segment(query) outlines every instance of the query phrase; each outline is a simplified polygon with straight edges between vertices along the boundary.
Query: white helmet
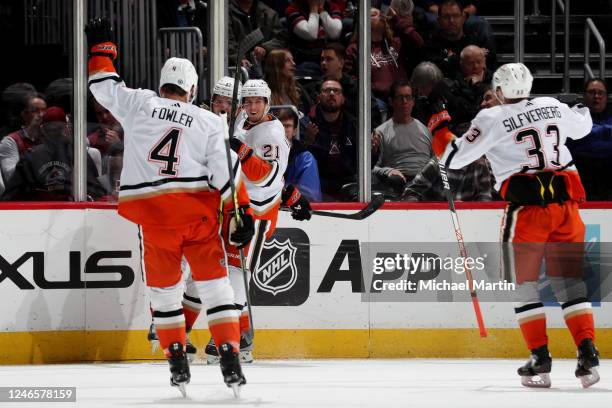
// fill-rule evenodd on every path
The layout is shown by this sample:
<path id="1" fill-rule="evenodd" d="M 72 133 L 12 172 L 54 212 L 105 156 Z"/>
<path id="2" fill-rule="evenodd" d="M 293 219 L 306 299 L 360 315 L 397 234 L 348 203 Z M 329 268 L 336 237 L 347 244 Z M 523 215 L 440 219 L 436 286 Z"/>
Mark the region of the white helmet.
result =
<path id="1" fill-rule="evenodd" d="M 533 78 L 528 68 L 523 63 L 509 63 L 502 66 L 495 71 L 492 81 L 492 87 L 494 91 L 500 88 L 504 98 L 512 99 L 525 98 L 529 97 L 532 85 Z"/>
<path id="2" fill-rule="evenodd" d="M 161 70 L 159 89 L 166 84 L 172 84 L 177 86 L 189 94 L 189 102 L 193 102 L 197 93 L 198 75 L 194 66 L 189 60 L 181 58 L 172 57 L 167 60 Z M 191 95 L 190 93 L 193 87 L 193 92 Z"/>
<path id="3" fill-rule="evenodd" d="M 254 80 L 249 80 L 244 83 L 241 94 L 242 98 L 249 97 L 262 97 L 266 98 L 268 104 L 270 103 L 271 91 L 268 85 L 264 80 L 258 79 L 252 79 Z"/>
<path id="4" fill-rule="evenodd" d="M 215 83 L 213 90 L 212 95 L 218 95 L 233 98 L 234 78 L 228 76 L 224 76 L 219 80 Z M 242 89 L 242 85 L 239 80 L 238 87 L 238 95 L 237 93 L 238 102 L 240 102 Z"/>

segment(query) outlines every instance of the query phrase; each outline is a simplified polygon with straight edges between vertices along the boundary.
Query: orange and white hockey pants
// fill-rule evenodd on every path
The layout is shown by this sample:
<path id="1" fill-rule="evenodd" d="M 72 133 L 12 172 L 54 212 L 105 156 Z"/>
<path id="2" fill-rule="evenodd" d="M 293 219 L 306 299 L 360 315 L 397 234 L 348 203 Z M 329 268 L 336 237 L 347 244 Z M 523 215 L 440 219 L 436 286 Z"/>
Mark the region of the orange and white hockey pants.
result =
<path id="1" fill-rule="evenodd" d="M 545 207 L 532 205 L 522 206 L 511 204 L 507 206 L 502 224 L 502 235 L 505 272 L 512 271 L 517 285 L 515 295 L 515 313 L 528 348 L 531 350 L 548 344 L 544 306 L 539 295 L 538 282 L 543 260 L 546 266 L 546 277 L 561 305 L 566 323 L 576 345 L 586 338 L 594 339 L 594 324 L 590 302 L 588 301 L 582 266 L 584 251 L 585 227 L 579 214 L 578 203 L 574 201 L 568 201 L 562 204 L 552 203 Z"/>
<path id="2" fill-rule="evenodd" d="M 228 276 L 226 264 L 226 255 L 220 235 L 218 224 L 213 225 L 209 222 L 198 221 L 182 227 L 164 228 L 145 226 L 140 227 L 141 243 L 143 250 L 144 271 L 148 288 L 154 322 L 160 343 L 166 353 L 169 345 L 176 342 L 186 345 L 185 316 L 181 302 L 184 290 L 181 267 L 181 262 L 183 255 L 190 266 L 193 279 L 199 293 L 203 294 L 205 308 L 209 327 L 216 344 L 230 343 L 235 350 L 239 350 L 239 314 L 234 304 L 234 294 Z"/>

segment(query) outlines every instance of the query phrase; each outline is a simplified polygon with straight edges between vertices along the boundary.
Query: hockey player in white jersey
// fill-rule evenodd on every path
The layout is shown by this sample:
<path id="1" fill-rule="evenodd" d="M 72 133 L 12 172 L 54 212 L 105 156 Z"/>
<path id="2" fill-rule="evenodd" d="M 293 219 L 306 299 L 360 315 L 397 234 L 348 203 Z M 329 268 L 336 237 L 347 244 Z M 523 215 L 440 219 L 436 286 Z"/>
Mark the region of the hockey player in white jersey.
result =
<path id="1" fill-rule="evenodd" d="M 530 387 L 550 387 L 551 360 L 546 332 L 546 318 L 537 285 L 542 260 L 546 259 L 546 274 L 562 307 L 566 324 L 578 349 L 578 362 L 575 374 L 586 388 L 599 380 L 596 368 L 599 364 L 598 353 L 594 345 L 594 320 L 582 276 L 582 263 L 585 228 L 578 211 L 578 204 L 585 200 L 585 192 L 565 142 L 567 138 L 580 139 L 591 131 L 592 121 L 587 108 L 571 108 L 555 99 L 548 97 L 529 98 L 533 79 L 526 65 L 515 63 L 503 65 L 494 73 L 492 87 L 502 104 L 479 112 L 466 133 L 448 146 L 442 160 L 449 169 L 460 169 L 486 154 L 497 182 L 496 188 L 508 203 L 502 225 L 502 242 L 512 242 L 511 256 L 517 283 L 515 313 L 531 356 L 527 364 L 518 370 L 523 385 Z M 572 254 L 561 262 L 558 257 Z"/>
<path id="2" fill-rule="evenodd" d="M 237 123 L 234 137 L 230 141 L 232 149 L 238 154 L 255 218 L 255 235 L 246 253 L 246 269 L 254 273 L 257 269 L 264 241 L 274 233 L 280 205 L 290 207 L 294 219 L 301 220 L 310 219 L 310 205 L 296 187 L 290 185 L 285 188 L 283 176 L 287 167 L 290 145 L 285 136 L 284 128 L 281 122 L 269 113 L 271 92 L 266 82 L 262 80 L 247 80 L 242 87 L 241 98 L 241 120 Z M 230 277 L 236 296 L 236 305 L 243 310 L 240 317 L 241 341 L 241 361 L 250 363 L 253 359 L 252 350 L 253 346 L 246 300 L 246 295 L 238 250 L 235 246 L 228 246 Z M 211 339 L 205 350 L 208 362 L 213 363 L 218 359 L 215 346 Z"/>
<path id="3" fill-rule="evenodd" d="M 185 279 L 185 289 L 182 304 L 185 317 L 185 325 L 187 334 L 186 343 L 186 351 L 190 362 L 194 360 L 197 353 L 197 349 L 189 339 L 189 335 L 202 309 L 202 301 L 198 292 L 197 285 L 191 275 L 190 267 L 187 261 L 183 259 L 181 265 Z M 232 101 L 234 82 L 233 78 L 226 76 L 216 82 L 213 88 L 210 104 L 212 112 L 218 115 L 222 113 L 227 113 L 228 119 L 232 113 Z M 154 329 L 154 325 L 151 325 L 148 335 L 148 339 L 152 344 L 152 349 L 154 353 L 156 349 L 158 341 L 157 335 Z M 252 353 L 250 349 L 244 349 L 244 339 L 241 343 L 243 347 L 240 352 L 240 359 L 244 362 L 250 362 Z M 218 362 L 218 354 L 213 341 L 212 346 L 215 354 L 214 363 Z M 234 272 L 229 276 L 233 279 L 241 279 L 241 276 Z M 238 93 L 238 97 L 240 101 L 241 85 L 239 82 Z M 237 286 L 232 282 L 233 287 Z M 241 290 L 240 286 L 237 290 Z"/>
<path id="4" fill-rule="evenodd" d="M 246 383 L 238 357 L 240 333 L 233 291 L 229 281 L 224 246 L 219 233 L 218 209 L 224 201 L 233 206 L 234 198 L 239 202 L 242 221 L 231 230 L 230 241 L 241 247 L 247 245 L 253 234 L 253 224 L 248 196 L 240 172 L 234 176 L 238 195 L 232 198 L 222 123 L 219 117 L 197 107 L 191 103 L 196 96 L 198 75 L 189 60 L 172 58 L 165 63 L 160 76 L 159 97 L 152 91 L 127 88 L 114 69 L 113 62 L 117 55 L 117 46 L 112 42 L 110 25 L 107 20 L 96 19 L 89 23 L 86 30 L 90 48 L 89 68 L 89 87 L 98 102 L 111 112 L 126 131 L 124 159 L 119 197 L 119 214 L 139 225 L 143 250 L 143 263 L 156 331 L 170 366 L 171 375 L 170 382 L 185 394 L 185 386 L 190 380 L 190 371 L 185 352 L 185 320 L 181 304 L 182 288 L 181 257 L 186 258 L 199 291 L 205 300 L 209 329 L 220 347 L 221 369 L 225 383 L 237 393 L 239 386 Z"/>
<path id="5" fill-rule="evenodd" d="M 184 258 L 181 264 L 185 280 L 185 289 L 182 304 L 185 317 L 185 325 L 187 334 L 186 343 L 186 350 L 190 363 L 194 360 L 197 353 L 197 349 L 189 339 L 189 335 L 202 309 L 202 302 L 198 292 L 196 283 L 192 278 L 189 264 Z M 230 77 L 226 76 L 216 82 L 213 88 L 210 104 L 212 112 L 216 114 L 227 113 L 228 119 L 231 114 L 234 79 Z M 158 338 L 153 324 L 151 324 L 147 339 L 152 343 L 152 351 L 155 352 L 157 348 Z M 240 355 L 242 361 L 250 362 L 246 356 L 251 354 L 251 350 L 241 350 Z M 240 277 L 235 274 L 229 275 L 235 279 Z M 241 84 L 239 84 L 238 93 L 240 99 Z M 216 363 L 219 358 L 215 358 Z"/>

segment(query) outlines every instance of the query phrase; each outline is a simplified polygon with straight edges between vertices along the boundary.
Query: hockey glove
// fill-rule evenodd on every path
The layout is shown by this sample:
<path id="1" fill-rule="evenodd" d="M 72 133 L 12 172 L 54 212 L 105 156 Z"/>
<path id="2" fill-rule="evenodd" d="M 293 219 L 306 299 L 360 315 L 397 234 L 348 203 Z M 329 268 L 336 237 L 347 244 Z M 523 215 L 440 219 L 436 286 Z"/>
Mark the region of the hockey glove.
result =
<path id="1" fill-rule="evenodd" d="M 309 201 L 299 192 L 298 188 L 292 185 L 288 185 L 283 189 L 282 196 L 282 204 L 287 207 L 291 208 L 291 214 L 294 219 L 299 221 L 308 220 L 311 218 L 311 207 Z"/>
<path id="2" fill-rule="evenodd" d="M 237 217 L 233 213 L 230 219 L 229 228 L 229 240 L 230 244 L 240 249 L 248 245 L 254 234 L 254 223 L 252 215 L 247 212 L 249 207 L 240 207 L 239 212 L 240 222 L 238 222 Z"/>
<path id="3" fill-rule="evenodd" d="M 90 56 L 106 56 L 114 60 L 117 56 L 117 48 L 112 39 L 112 35 L 113 31 L 109 20 L 105 17 L 103 18 L 97 18 L 90 20 L 85 27 L 85 31 L 90 49 Z"/>
<path id="4" fill-rule="evenodd" d="M 253 154 L 253 150 L 247 145 L 240 141 L 238 138 L 232 137 L 230 140 L 230 147 L 236 152 L 241 163 L 245 162 Z"/>
<path id="5" fill-rule="evenodd" d="M 451 121 L 451 117 L 444 106 L 442 110 L 436 113 L 431 116 L 428 122 L 428 128 L 433 137 L 432 146 L 434 153 L 438 158 L 442 156 L 447 146 L 455 137 L 453 133 L 448 129 Z"/>
<path id="6" fill-rule="evenodd" d="M 432 135 L 436 133 L 439 130 L 446 128 L 450 125 L 451 117 L 447 110 L 444 107 L 444 109 L 434 114 L 430 117 L 427 125 L 429 130 Z"/>

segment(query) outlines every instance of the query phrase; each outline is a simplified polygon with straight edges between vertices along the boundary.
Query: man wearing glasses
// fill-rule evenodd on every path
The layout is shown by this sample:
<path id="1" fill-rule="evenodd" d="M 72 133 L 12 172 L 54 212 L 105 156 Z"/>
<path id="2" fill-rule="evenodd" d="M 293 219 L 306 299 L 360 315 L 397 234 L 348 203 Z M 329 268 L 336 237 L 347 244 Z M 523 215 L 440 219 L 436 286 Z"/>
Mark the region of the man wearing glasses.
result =
<path id="1" fill-rule="evenodd" d="M 472 29 L 466 29 L 465 25 L 466 19 L 466 15 L 463 10 L 461 1 L 456 0 L 444 0 L 440 5 L 438 11 L 438 24 L 439 28 L 435 31 L 430 39 L 425 45 L 425 56 L 424 60 L 433 62 L 442 70 L 446 77 L 454 77 L 459 70 L 459 55 L 464 48 L 469 45 L 475 45 L 480 47 L 486 49 L 486 64 L 491 69 L 496 68 L 496 62 L 495 45 L 492 39 Z"/>
<path id="2" fill-rule="evenodd" d="M 357 144 L 356 140 L 357 128 L 355 119 L 345 111 L 345 98 L 341 83 L 334 79 L 326 78 L 321 85 L 318 103 L 309 116 L 310 122 L 306 127 L 303 143 L 315 157 L 317 161 L 321 183 L 321 189 L 325 200 L 333 199 L 340 200 L 350 199 L 341 192 L 343 185 L 354 182 L 357 171 Z"/>
<path id="3" fill-rule="evenodd" d="M 604 80 L 595 78 L 588 81 L 585 86 L 584 97 L 584 102 L 589 109 L 593 122 L 591 133 L 582 139 L 576 140 L 570 140 L 567 144 L 575 161 L 585 188 L 588 200 L 612 200 L 612 182 L 603 175 L 610 174 L 612 167 L 610 160 L 612 156 L 612 108 L 608 103 L 608 89 Z"/>
<path id="4" fill-rule="evenodd" d="M 432 136 L 426 126 L 412 117 L 412 110 L 414 106 L 414 99 L 412 87 L 409 81 L 404 80 L 393 83 L 390 92 L 390 103 L 393 109 L 393 117 L 374 130 L 374 138 L 380 140 L 378 159 L 373 171 L 383 185 L 392 189 L 395 194 L 401 194 L 405 187 L 420 171 L 431 157 L 432 145 Z"/>

